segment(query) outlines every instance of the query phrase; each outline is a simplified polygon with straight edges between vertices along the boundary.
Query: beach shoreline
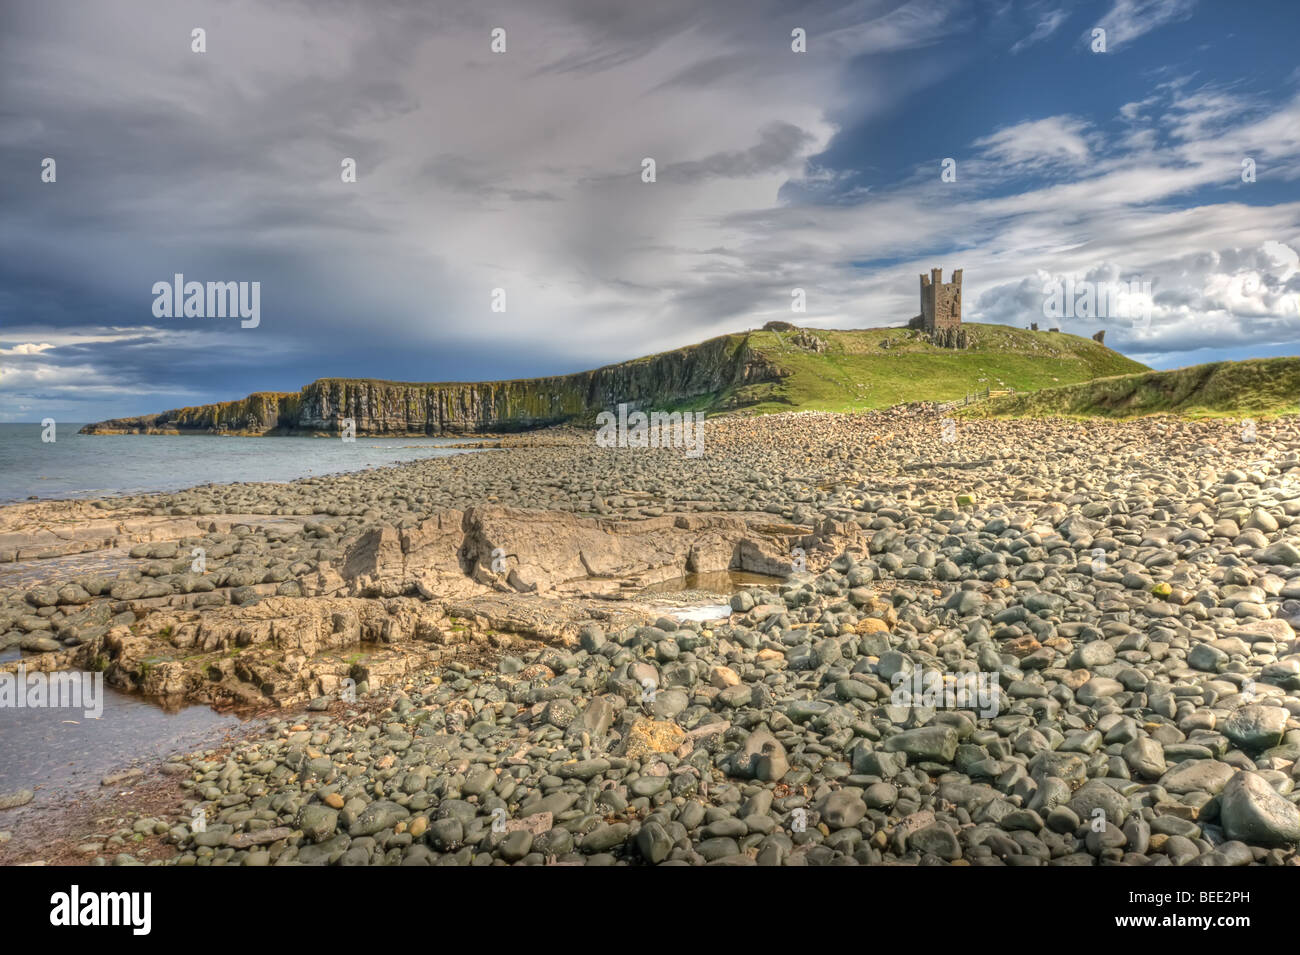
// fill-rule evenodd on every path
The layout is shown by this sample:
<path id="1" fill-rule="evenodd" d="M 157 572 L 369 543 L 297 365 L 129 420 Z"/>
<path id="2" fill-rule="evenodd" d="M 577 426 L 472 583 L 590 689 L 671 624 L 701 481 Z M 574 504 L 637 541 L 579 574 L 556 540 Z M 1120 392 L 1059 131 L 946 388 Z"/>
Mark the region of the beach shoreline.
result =
<path id="1" fill-rule="evenodd" d="M 0 588 L 0 640 L 31 672 L 89 669 L 125 691 L 197 705 L 263 707 L 272 713 L 266 734 L 167 763 L 177 783 L 164 800 L 141 800 L 130 829 L 78 843 L 73 819 L 47 863 L 84 844 L 83 861 L 201 864 L 826 863 L 1081 864 L 1295 864 L 1300 818 L 1293 793 L 1300 753 L 1300 418 L 1263 421 L 1248 442 L 1236 422 L 1155 417 L 1131 421 L 959 420 L 924 405 L 854 415 L 798 414 L 708 419 L 702 457 L 674 448 L 601 447 L 580 428 L 508 436 L 491 455 L 458 455 L 282 483 L 215 484 L 162 494 L 0 506 L 0 553 L 30 569 L 57 557 L 48 580 Z M 981 676 L 992 700 L 913 699 L 897 692 L 916 673 Z M 673 584 L 726 573 L 752 575 L 696 593 Z M 40 862 L 42 852 L 16 832 L 7 856 Z M 80 570 L 74 560 L 112 553 L 115 564 Z"/>

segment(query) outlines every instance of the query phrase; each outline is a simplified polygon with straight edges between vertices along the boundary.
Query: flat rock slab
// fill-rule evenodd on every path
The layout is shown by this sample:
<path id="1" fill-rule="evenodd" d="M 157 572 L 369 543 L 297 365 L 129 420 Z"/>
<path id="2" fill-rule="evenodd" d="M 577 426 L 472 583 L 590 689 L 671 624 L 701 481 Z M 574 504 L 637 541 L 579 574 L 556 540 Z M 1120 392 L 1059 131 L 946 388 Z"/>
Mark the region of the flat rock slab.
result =
<path id="1" fill-rule="evenodd" d="M 226 845 L 233 848 L 245 848 L 255 845 L 263 845 L 287 838 L 292 834 L 292 830 L 287 827 L 276 827 L 268 829 L 245 833 L 234 834 L 226 840 Z"/>

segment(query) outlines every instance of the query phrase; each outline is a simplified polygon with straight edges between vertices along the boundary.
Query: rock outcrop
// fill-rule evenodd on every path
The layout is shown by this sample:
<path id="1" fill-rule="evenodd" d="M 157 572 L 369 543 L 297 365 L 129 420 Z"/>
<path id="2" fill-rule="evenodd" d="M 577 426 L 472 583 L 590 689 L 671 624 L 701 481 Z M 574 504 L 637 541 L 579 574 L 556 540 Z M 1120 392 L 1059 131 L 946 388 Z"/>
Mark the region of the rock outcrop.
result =
<path id="1" fill-rule="evenodd" d="M 818 566 L 861 536 L 855 523 L 773 524 L 768 514 L 683 514 L 636 520 L 592 518 L 561 511 L 473 506 L 439 511 L 416 523 L 370 525 L 347 544 L 337 565 L 319 559 L 291 582 L 276 582 L 266 566 L 213 570 L 210 574 L 189 574 L 180 594 L 104 577 L 90 587 L 35 588 L 27 594 L 30 607 L 70 605 L 87 607 L 46 631 L 41 653 L 22 658 L 31 672 L 76 669 L 104 672 L 108 684 L 172 704 L 202 702 L 220 706 L 283 706 L 337 691 L 347 678 L 358 685 L 388 683 L 445 658 L 451 648 L 505 633 L 564 646 L 575 644 L 583 622 L 647 623 L 652 611 L 637 597 L 647 586 L 696 574 L 734 570 L 785 577 L 793 572 L 796 548 Z M 150 571 L 171 570 L 171 560 L 189 568 L 189 557 L 167 537 L 184 538 L 198 529 L 194 521 L 158 519 L 143 535 L 155 541 L 133 547 L 132 555 L 153 560 Z M 246 537 L 259 532 L 280 540 L 304 526 L 282 518 L 241 525 Z M 210 526 L 231 529 L 231 520 L 218 517 Z"/>
<path id="2" fill-rule="evenodd" d="M 683 576 L 736 570 L 784 576 L 792 572 L 792 548 L 830 550 L 858 537 L 858 526 L 826 521 L 809 533 L 804 527 L 762 526 L 760 516 L 679 515 L 629 521 L 586 518 L 562 512 L 495 507 L 472 507 L 466 511 L 445 511 L 404 530 L 381 524 L 361 535 L 348 549 L 340 572 L 348 593 L 363 597 L 425 596 L 458 597 L 488 589 L 507 594 L 545 594 L 578 589 L 585 593 L 612 591 L 630 584 L 642 587 Z"/>

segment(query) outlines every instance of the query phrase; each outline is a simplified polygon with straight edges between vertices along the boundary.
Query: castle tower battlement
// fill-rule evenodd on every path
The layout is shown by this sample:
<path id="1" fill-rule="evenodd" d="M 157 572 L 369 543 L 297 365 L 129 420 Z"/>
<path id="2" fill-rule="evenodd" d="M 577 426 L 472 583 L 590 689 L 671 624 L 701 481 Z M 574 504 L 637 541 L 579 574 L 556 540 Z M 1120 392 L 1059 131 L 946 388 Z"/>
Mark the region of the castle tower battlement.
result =
<path id="1" fill-rule="evenodd" d="M 953 272 L 951 281 L 947 283 L 942 282 L 942 268 L 933 268 L 929 276 L 920 274 L 921 316 L 921 328 L 928 334 L 958 328 L 961 323 L 961 298 L 962 270 L 958 269 Z"/>

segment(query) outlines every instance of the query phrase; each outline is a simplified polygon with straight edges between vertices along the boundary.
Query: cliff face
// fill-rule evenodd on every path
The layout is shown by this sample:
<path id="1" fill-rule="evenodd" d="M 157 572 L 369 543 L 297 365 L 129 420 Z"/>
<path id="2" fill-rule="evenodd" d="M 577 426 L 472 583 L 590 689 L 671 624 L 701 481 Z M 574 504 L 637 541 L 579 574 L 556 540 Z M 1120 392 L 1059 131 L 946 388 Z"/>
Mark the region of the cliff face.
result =
<path id="1" fill-rule="evenodd" d="M 342 419 L 354 418 L 358 435 L 428 435 L 515 431 L 592 417 L 623 402 L 645 409 L 668 409 L 682 402 L 718 394 L 733 387 L 778 379 L 785 373 L 749 347 L 747 336 L 722 336 L 691 347 L 576 374 L 535 379 L 471 383 L 406 383 L 364 379 L 320 379 L 296 393 L 258 393 L 238 401 L 175 410 L 133 418 L 115 419 L 85 426 L 82 433 L 173 433 L 250 434 L 337 433 Z"/>
<path id="2" fill-rule="evenodd" d="M 291 421 L 296 415 L 302 399 L 300 393 L 260 392 L 239 400 L 173 410 L 157 414 L 128 418 L 112 419 L 84 426 L 80 433 L 174 433 L 183 432 L 206 433 L 263 434 L 292 428 Z"/>

